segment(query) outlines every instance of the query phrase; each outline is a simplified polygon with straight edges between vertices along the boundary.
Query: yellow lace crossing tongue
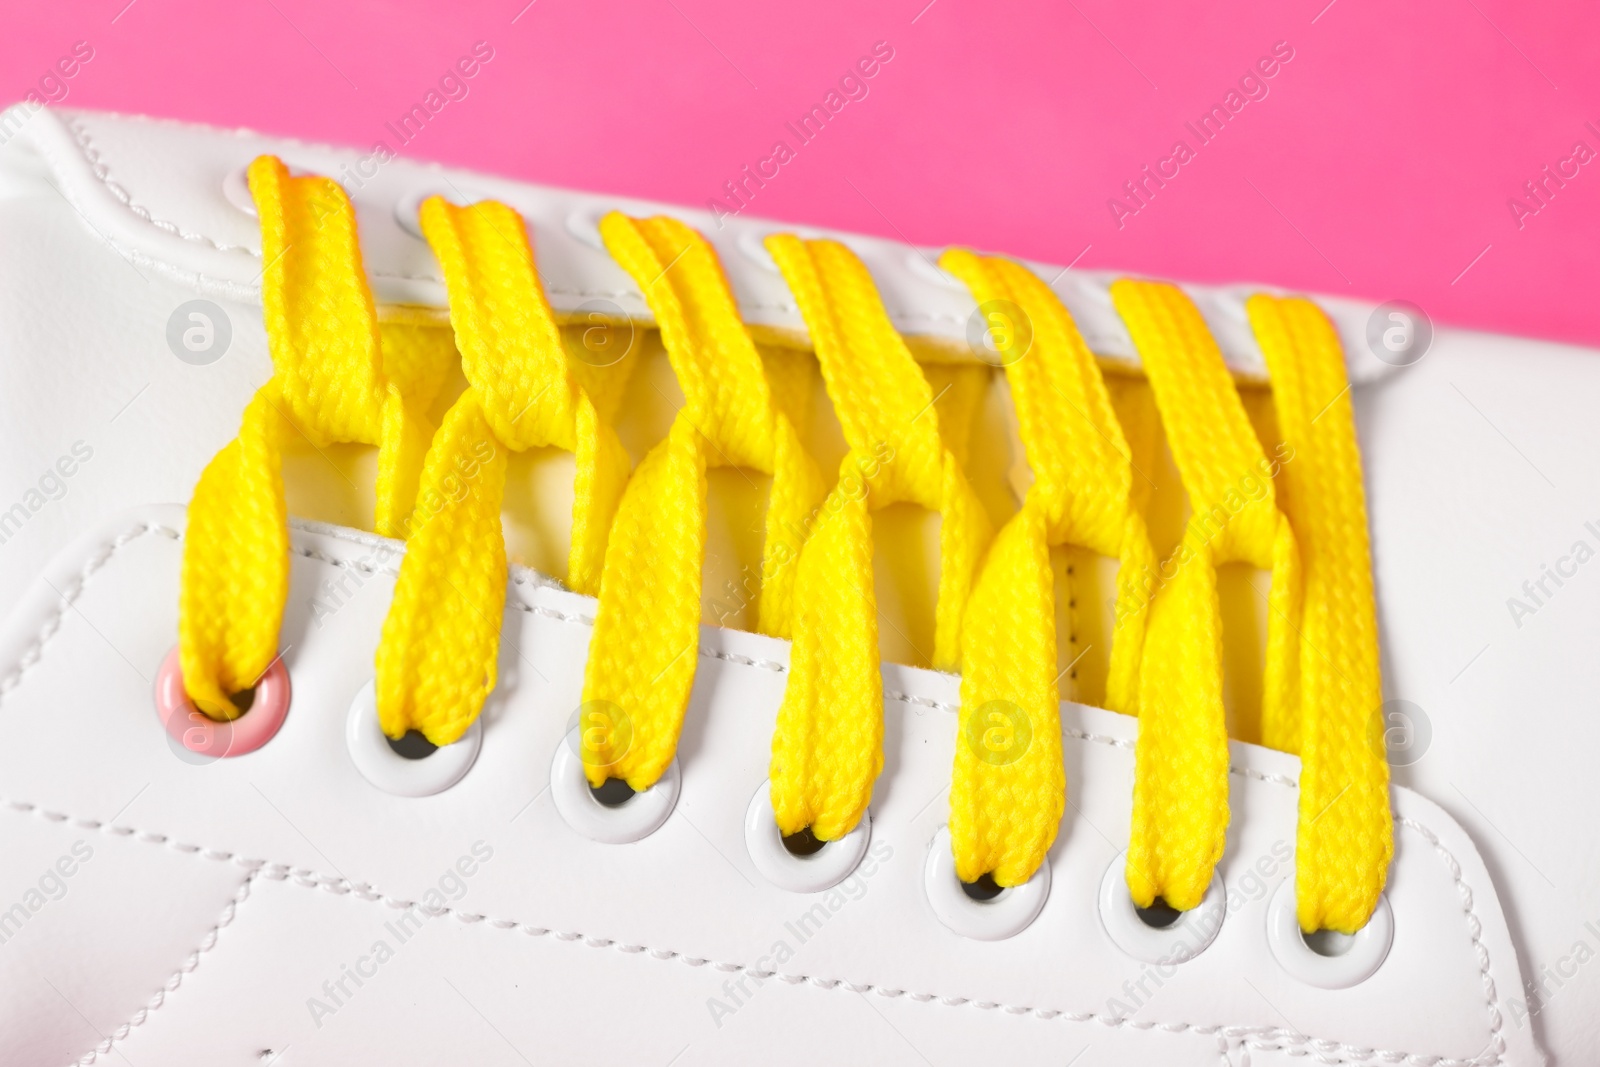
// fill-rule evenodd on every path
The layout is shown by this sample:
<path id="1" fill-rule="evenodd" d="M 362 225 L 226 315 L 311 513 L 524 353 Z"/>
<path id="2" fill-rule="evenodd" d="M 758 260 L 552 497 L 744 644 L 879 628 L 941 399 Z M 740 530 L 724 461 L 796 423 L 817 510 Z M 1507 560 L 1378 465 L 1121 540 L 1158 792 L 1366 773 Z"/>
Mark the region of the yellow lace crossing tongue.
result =
<path id="1" fill-rule="evenodd" d="M 888 317 L 866 268 L 843 244 L 776 235 L 766 245 L 799 303 L 850 450 L 800 556 L 794 593 L 796 610 L 789 679 L 773 742 L 772 799 L 780 831 L 788 835 L 810 827 L 819 840 L 834 840 L 853 829 L 867 808 L 882 761 L 882 695 L 872 563 L 872 510 L 898 501 L 912 502 L 942 514 L 934 665 L 947 671 L 958 666 L 960 626 L 974 569 L 991 533 L 988 517 L 969 486 L 958 461 L 940 436 L 934 392 Z"/>
<path id="2" fill-rule="evenodd" d="M 1124 280 L 1112 285 L 1112 296 L 1143 361 L 1191 507 L 1191 518 L 1149 611 L 1138 702 L 1140 724 L 1127 878 L 1135 903 L 1148 907 L 1157 896 L 1182 911 L 1199 905 L 1222 853 L 1228 818 L 1228 746 L 1222 694 L 1222 636 L 1216 568 L 1235 560 L 1272 571 L 1262 712 L 1264 721 L 1279 720 L 1297 708 L 1295 642 L 1300 590 L 1297 548 L 1288 520 L 1277 507 L 1273 479 L 1276 470 L 1259 443 L 1216 344 L 1195 306 L 1175 286 Z"/>
<path id="3" fill-rule="evenodd" d="M 292 178 L 279 160 L 265 155 L 254 161 L 247 174 L 261 223 L 263 316 L 275 373 L 246 408 L 238 437 L 218 453 L 202 474 L 190 505 L 183 561 L 179 632 L 180 659 L 186 688 L 195 705 L 214 719 L 231 719 L 241 713 L 230 697 L 252 687 L 274 659 L 287 591 L 289 557 L 281 465 L 282 443 L 301 437 L 319 449 L 344 441 L 380 446 L 375 525 L 380 533 L 398 537 L 415 495 L 417 474 L 432 429 L 423 413 L 439 389 L 454 354 L 443 331 L 380 328 L 362 268 L 353 209 L 341 187 L 325 177 Z"/>
<path id="4" fill-rule="evenodd" d="M 612 428 L 602 423 L 586 392 L 576 382 L 555 321 L 542 290 L 522 220 L 512 209 L 491 201 L 460 209 L 434 196 L 421 207 L 421 226 L 443 269 L 459 351 L 469 386 L 448 411 L 427 455 L 412 532 L 378 652 L 376 689 L 380 722 L 386 734 L 397 739 L 413 728 L 439 746 L 456 740 L 477 715 L 494 684 L 507 576 L 501 517 L 508 452 L 550 445 L 576 454 L 577 465 L 568 583 L 579 592 L 597 593 L 607 534 L 631 464 Z"/>
<path id="5" fill-rule="evenodd" d="M 950 800 L 950 828 L 958 876 L 969 883 L 990 872 L 999 886 L 1021 885 L 1039 868 L 1056 836 L 1065 798 L 1060 733 L 1054 582 L 1048 548 L 1070 542 L 1119 559 L 1116 628 L 1110 659 L 1105 705 L 1119 711 L 1134 712 L 1146 606 L 1155 562 L 1144 520 L 1135 503 L 1131 455 L 1097 364 L 1064 306 L 1037 275 L 1010 261 L 952 250 L 940 264 L 967 283 L 980 308 L 1002 320 L 993 324 L 1034 481 L 1019 511 L 999 532 L 980 572 L 962 630 L 962 708 Z"/>
<path id="6" fill-rule="evenodd" d="M 1264 722 L 1264 742 L 1302 756 L 1296 866 L 1298 918 L 1304 930 L 1332 929 L 1350 934 L 1366 923 L 1382 890 L 1393 847 L 1381 705 L 1377 628 L 1361 462 L 1342 350 L 1327 316 L 1308 300 L 1254 296 L 1247 309 L 1271 375 L 1275 412 L 1286 452 L 1279 477 L 1284 486 L 1282 506 L 1297 534 L 1304 584 L 1299 650 L 1300 712 Z"/>
<path id="7" fill-rule="evenodd" d="M 1301 926 L 1354 932 L 1372 915 L 1392 853 L 1374 605 L 1360 461 L 1342 354 L 1331 323 L 1310 301 L 1252 297 L 1248 314 L 1270 370 L 1280 441 L 1263 448 L 1201 314 L 1175 286 L 1121 280 L 1111 294 L 1139 353 L 1192 511 L 1179 547 L 1157 568 L 1128 440 L 1153 440 L 1153 427 L 1120 425 L 1094 357 L 1051 288 L 1018 263 L 956 251 L 943 258 L 987 312 L 1005 318 L 999 346 L 1034 484 L 997 538 L 962 469 L 966 425 L 984 369 L 921 368 L 891 323 L 866 268 L 843 244 L 775 235 L 766 244 L 799 305 L 850 450 L 829 493 L 784 406 L 811 386 L 795 361 L 761 355 L 747 333 L 711 245 L 680 221 L 608 215 L 600 227 L 607 248 L 648 300 L 686 403 L 635 473 L 608 420 L 624 378 L 597 379 L 570 359 L 544 296 L 522 218 L 502 204 L 424 204 L 421 226 L 442 267 L 467 387 L 432 438 L 424 415 L 456 354 L 444 332 L 379 324 L 362 272 L 353 211 L 341 188 L 324 178 L 296 178 L 268 156 L 249 169 L 262 227 L 264 317 L 275 373 L 246 408 L 239 435 L 204 470 L 190 508 L 180 603 L 180 659 L 190 697 L 216 719 L 239 715 L 232 695 L 251 687 L 274 659 L 287 588 L 288 549 L 280 451 L 287 440 L 378 445 L 377 530 L 410 539 L 377 656 L 378 717 L 391 738 L 418 729 L 437 745 L 458 739 L 493 690 L 508 572 L 501 517 L 509 453 L 551 445 L 577 455 L 568 584 L 600 600 L 584 678 L 582 754 L 591 785 L 616 777 L 645 790 L 668 768 L 677 746 L 698 657 L 709 467 L 733 466 L 771 473 L 759 608 L 760 629 L 792 640 L 789 677 L 772 744 L 771 795 L 780 831 L 836 840 L 859 824 L 882 764 L 883 712 L 873 571 L 873 511 L 899 501 L 942 515 L 933 666 L 963 672 L 949 823 L 958 876 L 1018 886 L 1045 862 L 1065 807 L 1051 547 L 1074 544 L 1120 560 L 1105 704 L 1139 718 L 1126 879 L 1135 903 L 1194 908 L 1207 892 L 1227 835 L 1229 773 L 1217 567 L 1236 560 L 1272 571 L 1261 722 L 1265 743 L 1302 756 L 1295 885 Z"/>
<path id="8" fill-rule="evenodd" d="M 620 777 L 636 790 L 652 786 L 673 759 L 698 659 L 701 575 L 705 547 L 708 467 L 738 466 L 771 474 L 759 609 L 759 629 L 774 636 L 788 636 L 796 557 L 809 517 L 822 497 L 823 485 L 790 420 L 773 399 L 760 356 L 744 328 L 714 252 L 699 234 L 672 218 L 633 219 L 614 212 L 601 221 L 601 234 L 610 253 L 639 285 L 655 317 L 685 401 L 665 440 L 650 451 L 631 479 L 612 530 L 585 679 L 582 759 L 591 785 Z"/>

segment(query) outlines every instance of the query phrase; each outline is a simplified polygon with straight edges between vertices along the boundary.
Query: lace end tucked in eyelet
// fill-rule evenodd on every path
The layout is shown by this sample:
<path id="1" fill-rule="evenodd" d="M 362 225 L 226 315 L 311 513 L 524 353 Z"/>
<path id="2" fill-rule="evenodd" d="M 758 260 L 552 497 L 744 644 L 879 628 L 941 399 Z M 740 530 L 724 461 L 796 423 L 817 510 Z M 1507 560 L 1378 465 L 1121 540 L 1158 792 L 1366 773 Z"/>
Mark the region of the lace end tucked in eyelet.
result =
<path id="1" fill-rule="evenodd" d="M 865 265 L 842 243 L 779 234 L 765 243 L 799 305 L 850 450 L 800 555 L 795 581 L 795 619 L 788 685 L 778 716 L 771 766 L 772 800 L 781 832 L 787 836 L 809 827 L 824 842 L 847 835 L 866 812 L 882 761 L 882 692 L 873 579 L 872 511 L 895 502 L 911 502 L 942 514 L 934 666 L 950 671 L 959 667 L 960 626 L 976 565 L 992 534 L 989 519 L 942 433 L 935 392 L 890 321 Z"/>
<path id="2" fill-rule="evenodd" d="M 613 211 L 600 222 L 605 247 L 639 285 L 654 315 L 685 401 L 666 438 L 649 452 L 629 482 L 612 529 L 584 683 L 584 707 L 599 705 L 626 728 L 603 731 L 583 768 L 594 786 L 619 777 L 637 791 L 651 787 L 673 760 L 697 664 L 707 515 L 707 468 L 729 466 L 771 474 L 759 606 L 759 629 L 774 636 L 789 636 L 797 557 L 810 517 L 823 498 L 824 484 L 787 414 L 775 401 L 761 357 L 743 324 L 715 253 L 706 240 L 685 224 L 667 217 L 634 219 Z"/>
<path id="3" fill-rule="evenodd" d="M 246 408 L 238 437 L 217 454 L 202 473 L 189 509 L 180 594 L 179 649 L 185 689 L 195 706 L 214 719 L 232 719 L 239 714 L 230 696 L 253 686 L 278 655 L 278 635 L 287 596 L 289 561 L 286 508 L 281 473 L 281 446 L 300 437 L 319 448 L 344 441 L 379 446 L 376 524 L 379 533 L 397 536 L 414 500 L 421 458 L 432 429 L 424 413 L 439 389 L 453 353 L 447 344 L 419 340 L 391 359 L 364 276 L 352 205 L 340 186 L 324 177 L 292 177 L 277 158 L 262 155 L 249 166 L 249 182 L 261 223 L 263 317 L 275 373 Z"/>
<path id="4" fill-rule="evenodd" d="M 1131 455 L 1099 368 L 1065 307 L 1037 275 L 1008 260 L 954 250 L 943 255 L 940 266 L 965 281 L 979 307 L 1001 320 L 987 324 L 997 339 L 1033 481 L 1019 512 L 1002 528 L 983 563 L 962 628 L 961 716 L 950 797 L 950 829 L 958 876 L 968 884 L 989 873 L 1001 887 L 1020 886 L 1039 869 L 1056 835 L 1064 807 L 1066 786 L 1061 753 L 1054 579 L 1048 549 L 1070 542 L 1119 559 L 1115 634 L 1110 656 L 1105 705 L 1132 714 L 1154 556 L 1144 520 L 1135 504 Z"/>
<path id="5" fill-rule="evenodd" d="M 555 446 L 577 455 L 568 584 L 581 593 L 597 593 L 608 533 L 631 465 L 614 429 L 602 422 L 586 392 L 579 387 L 552 312 L 542 290 L 523 220 L 513 209 L 489 200 L 462 209 L 434 196 L 421 205 L 421 227 L 443 270 L 457 345 L 468 387 L 449 409 L 427 453 L 406 551 L 376 659 L 377 708 L 384 734 L 397 739 L 413 728 L 441 747 L 458 739 L 476 718 L 494 686 L 508 565 L 501 522 L 508 453 Z"/>

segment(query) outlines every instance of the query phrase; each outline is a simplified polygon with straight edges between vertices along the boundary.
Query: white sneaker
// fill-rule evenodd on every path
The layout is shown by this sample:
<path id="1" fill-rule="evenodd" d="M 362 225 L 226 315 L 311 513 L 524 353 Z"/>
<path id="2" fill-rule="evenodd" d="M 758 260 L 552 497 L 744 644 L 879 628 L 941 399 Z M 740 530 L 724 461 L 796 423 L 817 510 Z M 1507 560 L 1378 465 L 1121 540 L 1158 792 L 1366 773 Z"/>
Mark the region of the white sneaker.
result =
<path id="1" fill-rule="evenodd" d="M 574 461 L 550 450 L 512 458 L 504 527 L 512 566 L 493 694 L 461 740 L 413 760 L 387 745 L 374 709 L 374 662 L 405 547 L 371 533 L 375 448 L 285 444 L 291 569 L 274 673 L 234 728 L 158 718 L 164 665 L 177 643 L 186 501 L 272 368 L 262 314 L 263 246 L 244 168 L 263 153 L 340 182 L 355 204 L 366 271 L 381 319 L 445 327 L 449 306 L 439 267 L 415 220 L 424 197 L 502 201 L 524 216 L 550 303 L 573 337 L 635 361 L 614 425 L 635 462 L 663 437 L 681 397 L 638 284 L 606 253 L 596 226 L 605 211 L 677 216 L 711 241 L 751 334 L 764 345 L 803 342 L 806 324 L 762 240 L 780 225 L 551 189 L 245 133 L 22 105 L 0 116 L 0 606 L 0 1063 L 679 1063 L 970 1063 L 999 1053 L 1011 1064 L 1484 1064 L 1591 1063 L 1600 1053 L 1600 886 L 1593 828 L 1596 664 L 1588 641 L 1600 602 L 1600 516 L 1583 427 L 1600 402 L 1600 353 L 1430 326 L 1417 310 L 1317 297 L 1343 339 L 1366 469 L 1395 821 L 1382 905 L 1357 936 L 1309 948 L 1294 915 L 1299 757 L 1231 740 L 1227 845 L 1206 900 L 1165 929 L 1146 925 L 1127 894 L 1137 720 L 1078 702 L 1060 709 L 1068 804 L 1044 868 L 989 902 L 971 898 L 955 877 L 947 822 L 960 678 L 885 661 L 883 762 L 861 830 L 807 858 L 787 851 L 770 816 L 771 740 L 788 679 L 789 642 L 752 632 L 766 483 L 714 472 L 704 614 L 693 693 L 673 764 L 653 787 L 612 808 L 593 799 L 574 740 L 596 600 L 563 588 Z M 839 235 L 868 267 L 895 326 L 937 377 L 943 360 L 976 365 L 973 297 L 927 255 L 881 239 Z M 891 512 L 881 517 L 878 587 L 887 659 L 928 662 L 938 527 Z M 986 368 L 967 472 L 980 500 L 1002 522 L 1027 483 L 1002 374 Z M 1112 573 L 1073 556 L 1084 591 L 1062 609 L 1062 696 L 1102 699 Z M 1099 274 L 1039 266 L 1097 356 L 1137 377 L 1140 358 Z M 1224 580 L 1231 714 L 1245 737 L 1261 671 L 1262 576 Z M 1242 302 L 1260 287 L 1186 287 L 1258 414 L 1266 371 Z M 844 446 L 819 386 L 809 415 L 793 417 L 820 470 L 833 471 Z M 1151 529 L 1182 522 L 1176 476 L 1152 467 Z M 464 383 L 455 368 L 429 415 L 435 423 Z"/>

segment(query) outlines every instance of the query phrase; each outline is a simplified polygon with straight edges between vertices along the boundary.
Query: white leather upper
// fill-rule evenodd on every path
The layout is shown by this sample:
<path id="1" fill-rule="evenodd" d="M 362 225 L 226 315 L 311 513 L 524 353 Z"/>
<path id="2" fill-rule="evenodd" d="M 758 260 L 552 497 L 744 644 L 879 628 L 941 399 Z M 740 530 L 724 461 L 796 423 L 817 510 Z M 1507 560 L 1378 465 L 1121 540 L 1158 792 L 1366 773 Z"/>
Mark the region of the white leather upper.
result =
<path id="1" fill-rule="evenodd" d="M 1343 1062 L 1467 1063 L 1503 1047 L 1508 1063 L 1536 1063 L 1528 1036 L 1509 1027 L 1496 991 L 1517 985 L 1516 959 L 1485 870 L 1463 831 L 1426 799 L 1397 790 L 1397 853 L 1387 892 L 1398 930 L 1385 965 L 1352 996 L 1292 980 L 1275 965 L 1267 942 L 1270 891 L 1287 876 L 1295 822 L 1294 759 L 1235 744 L 1230 839 L 1220 878 L 1231 899 L 1218 938 L 1193 960 L 1161 969 L 1121 952 L 1102 929 L 1097 888 L 1127 843 L 1134 721 L 1112 713 L 1068 704 L 1066 761 L 1075 799 L 1051 857 L 1053 887 L 1037 921 L 1003 941 L 963 939 L 936 921 L 921 886 L 924 857 L 941 824 L 955 734 L 956 678 L 892 665 L 887 669 L 886 764 L 873 800 L 871 863 L 832 893 L 792 894 L 764 880 L 744 847 L 744 806 L 764 777 L 788 651 L 782 641 L 708 627 L 680 754 L 683 794 L 661 830 L 631 845 L 602 845 L 572 831 L 551 803 L 549 767 L 579 696 L 593 601 L 514 574 L 497 690 L 486 711 L 483 754 L 461 783 L 437 796 L 401 799 L 375 789 L 351 766 L 344 740 L 346 711 L 368 679 L 396 560 L 371 536 L 325 528 L 296 530 L 286 658 L 297 692 L 279 736 L 251 755 L 201 764 L 178 757 L 149 706 L 149 677 L 171 643 L 182 512 L 162 507 L 117 519 L 56 559 L 0 637 L 8 689 L 0 832 L 26 849 L 9 893 L 81 837 L 97 850 L 62 899 L 23 927 L 0 970 L 8 1004 L 35 1004 L 19 1033 L 64 1062 L 86 1046 L 70 1006 L 30 986 L 66 959 L 101 956 L 71 918 L 112 897 L 160 922 L 178 907 L 198 957 L 118 954 L 90 984 L 113 1006 L 91 1022 L 107 1036 L 132 1021 L 115 1045 L 132 1063 L 172 1063 L 203 1047 L 216 1063 L 248 1062 L 260 1049 L 289 1050 L 284 1062 L 437 1062 L 447 1048 L 468 1062 L 517 1062 L 516 1053 L 558 1062 L 662 1060 L 688 1046 L 703 1063 L 950 1062 L 1000 1049 L 1019 1063 L 1063 1063 L 1090 1046 L 1108 1061 L 1208 1065 L 1324 1051 Z M 383 558 L 357 594 L 318 626 L 307 607 L 324 579 Z M 416 945 L 396 918 L 445 883 L 439 914 L 417 923 Z M 367 956 L 374 975 L 336 1000 L 320 986 Z M 154 1005 L 135 1010 L 166 976 L 162 962 L 182 979 Z M 464 856 L 473 873 L 442 883 Z"/>
<path id="2" fill-rule="evenodd" d="M 1221 876 L 1241 896 L 1212 947 L 1159 984 L 1100 929 L 1096 894 L 1107 866 L 1126 843 L 1134 722 L 1096 709 L 1067 706 L 1069 807 L 1042 916 L 1012 940 L 961 939 L 936 921 L 921 888 L 924 851 L 945 817 L 956 679 L 888 665 L 887 762 L 873 802 L 873 844 L 892 850 L 803 944 L 787 928 L 819 901 L 770 887 L 746 854 L 743 814 L 765 772 L 786 647 L 754 635 L 709 629 L 683 743 L 680 805 L 658 832 L 632 845 L 602 846 L 572 832 L 542 790 L 577 699 L 592 603 L 522 571 L 509 597 L 500 686 L 486 714 L 482 755 L 460 784 L 434 796 L 404 799 L 374 788 L 351 765 L 343 735 L 350 704 L 366 681 L 392 581 L 392 554 L 319 626 L 308 608 L 316 589 L 377 549 L 350 531 L 300 528 L 284 642 L 296 692 L 284 731 L 256 754 L 204 765 L 177 758 L 153 714 L 149 682 L 174 639 L 181 512 L 146 505 L 183 499 L 269 369 L 259 315 L 255 224 L 223 196 L 224 178 L 262 150 L 336 177 L 362 153 L 108 115 L 39 113 L 0 155 L 0 511 L 19 500 L 80 441 L 93 452 L 0 546 L 0 723 L 0 909 L 9 908 L 81 839 L 94 853 L 0 950 L 0 1063 L 68 1063 L 110 1041 L 133 1064 L 303 1062 L 671 1062 L 948 1062 L 1001 1053 L 1018 1062 L 1176 1063 L 1540 1063 L 1589 1063 L 1600 1053 L 1600 860 L 1586 816 L 1600 798 L 1589 763 L 1600 729 L 1588 709 L 1600 678 L 1587 638 L 1600 617 L 1600 568 L 1581 567 L 1517 626 L 1506 601 L 1584 540 L 1600 549 L 1600 476 L 1583 429 L 1600 400 L 1600 358 L 1569 347 L 1440 329 L 1426 359 L 1400 371 L 1363 356 L 1367 307 L 1327 300 L 1350 350 L 1373 530 L 1387 696 L 1421 708 L 1432 735 L 1425 755 L 1397 772 L 1397 854 L 1388 889 L 1397 931 L 1389 960 L 1352 990 L 1323 991 L 1288 978 L 1266 946 L 1266 902 L 1290 870 L 1273 851 L 1293 842 L 1296 759 L 1235 744 L 1232 827 Z M 394 221 L 394 206 L 436 181 L 508 200 L 528 217 L 553 302 L 569 315 L 594 299 L 649 317 L 625 276 L 575 231 L 601 207 L 659 208 L 394 162 L 352 192 L 379 299 L 443 306 L 428 250 Z M 963 346 L 972 303 L 902 245 L 854 236 L 900 328 L 944 347 Z M 767 226 L 682 213 L 715 240 L 748 322 L 796 334 L 801 325 L 778 280 L 745 246 Z M 207 368 L 174 360 L 163 337 L 171 308 L 201 292 L 222 303 L 234 324 L 233 352 Z M 1102 356 L 1132 358 L 1122 327 L 1098 297 L 1107 278 L 1069 273 L 1055 285 Z M 1234 312 L 1239 292 L 1193 289 L 1236 370 L 1260 373 L 1259 356 Z M 318 1028 L 307 1003 L 385 938 L 397 948 Z M 465 891 L 403 944 L 385 928 L 443 879 Z M 494 852 L 469 877 L 448 874 L 481 841 Z M 1543 982 L 1542 1009 L 1532 1013 L 1522 975 Z"/>

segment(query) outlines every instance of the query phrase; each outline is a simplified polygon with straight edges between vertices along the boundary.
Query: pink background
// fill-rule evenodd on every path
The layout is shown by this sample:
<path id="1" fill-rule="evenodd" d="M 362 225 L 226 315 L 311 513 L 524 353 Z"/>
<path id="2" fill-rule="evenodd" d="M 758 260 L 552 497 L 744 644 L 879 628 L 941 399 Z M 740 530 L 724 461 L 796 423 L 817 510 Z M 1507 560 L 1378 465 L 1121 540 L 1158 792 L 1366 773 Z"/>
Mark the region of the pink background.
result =
<path id="1" fill-rule="evenodd" d="M 82 39 L 94 58 L 50 90 L 66 104 L 233 125 L 370 148 L 408 110 L 480 39 L 495 56 L 406 148 L 405 154 L 543 182 L 704 206 L 742 167 L 767 157 L 786 124 L 820 101 L 857 59 L 885 40 L 895 57 L 753 199 L 751 214 L 884 234 L 931 245 L 963 243 L 1049 261 L 1205 280 L 1256 280 L 1321 292 L 1416 301 L 1437 321 L 1600 345 L 1600 159 L 1586 165 L 1519 227 L 1507 201 L 1570 155 L 1579 139 L 1600 153 L 1600 7 L 1593 3 L 1514 4 L 1511 0 L 1356 0 L 1132 5 L 1105 0 L 981 4 L 973 0 L 847 0 L 781 5 L 723 0 L 460 0 L 425 4 L 316 0 L 103 0 L 12 6 L 0 44 L 5 99 L 21 97 Z M 1119 228 L 1106 201 L 1194 134 L 1186 130 L 1281 40 L 1295 53 L 1216 138 Z"/>

